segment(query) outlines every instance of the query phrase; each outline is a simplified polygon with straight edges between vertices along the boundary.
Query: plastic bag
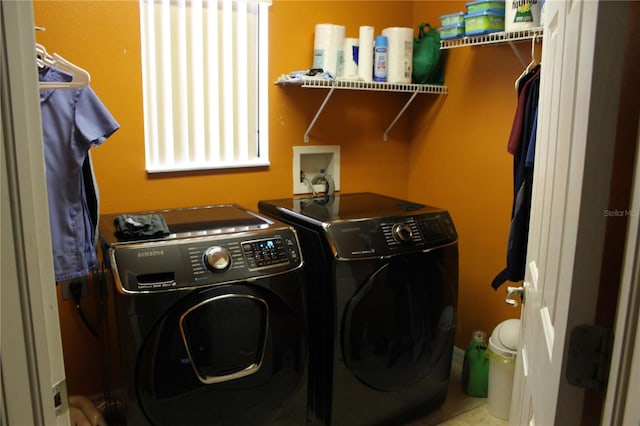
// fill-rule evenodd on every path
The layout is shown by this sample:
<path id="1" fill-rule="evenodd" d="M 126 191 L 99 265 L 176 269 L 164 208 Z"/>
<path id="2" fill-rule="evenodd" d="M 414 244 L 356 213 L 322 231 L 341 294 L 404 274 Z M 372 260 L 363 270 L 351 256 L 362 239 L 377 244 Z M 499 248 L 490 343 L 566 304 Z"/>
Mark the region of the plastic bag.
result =
<path id="1" fill-rule="evenodd" d="M 426 23 L 422 23 L 419 28 L 418 37 L 414 38 L 413 45 L 413 67 L 412 82 L 419 84 L 444 84 L 444 79 L 442 61 L 440 47 L 440 33 L 435 29 L 431 28 L 430 24 Z M 427 26 L 428 30 L 424 31 Z"/>

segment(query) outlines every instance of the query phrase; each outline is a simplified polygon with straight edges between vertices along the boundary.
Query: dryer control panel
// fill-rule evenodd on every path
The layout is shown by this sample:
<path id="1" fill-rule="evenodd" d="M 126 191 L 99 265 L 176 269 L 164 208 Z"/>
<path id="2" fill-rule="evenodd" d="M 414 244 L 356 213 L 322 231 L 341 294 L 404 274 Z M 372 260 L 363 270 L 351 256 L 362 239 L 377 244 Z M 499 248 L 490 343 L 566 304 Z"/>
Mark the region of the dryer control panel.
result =
<path id="1" fill-rule="evenodd" d="M 455 243 L 457 239 L 457 234 L 449 213 L 444 211 L 407 216 L 399 216 L 371 219 L 354 220 L 332 223 L 325 228 L 328 241 L 336 258 L 341 259 L 353 259 L 373 257 L 383 257 L 414 252 L 426 251 Z"/>
<path id="2" fill-rule="evenodd" d="M 290 271 L 302 267 L 302 258 L 298 240 L 295 231 L 288 227 L 277 230 L 255 231 L 246 235 L 242 233 L 190 238 L 165 241 L 151 241 L 104 248 L 107 252 L 118 290 L 122 293 L 132 293 L 165 291 L 194 288 L 210 285 L 243 281 L 249 281 Z"/>

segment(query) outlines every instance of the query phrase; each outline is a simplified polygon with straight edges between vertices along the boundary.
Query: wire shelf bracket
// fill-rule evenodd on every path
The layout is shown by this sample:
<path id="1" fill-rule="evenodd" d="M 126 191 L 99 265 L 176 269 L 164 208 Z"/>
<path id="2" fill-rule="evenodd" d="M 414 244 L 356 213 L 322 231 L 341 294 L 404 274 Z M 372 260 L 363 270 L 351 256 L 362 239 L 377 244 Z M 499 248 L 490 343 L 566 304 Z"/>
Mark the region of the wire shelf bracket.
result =
<path id="1" fill-rule="evenodd" d="M 315 78 L 306 78 L 302 80 L 290 81 L 285 80 L 277 81 L 276 84 L 281 86 L 292 85 L 298 85 L 304 88 L 324 88 L 329 90 L 314 117 L 308 127 L 304 135 L 304 142 L 308 143 L 310 139 L 310 134 L 318 119 L 336 89 L 341 90 L 356 90 L 390 92 L 403 92 L 412 94 L 383 134 L 384 141 L 388 141 L 388 135 L 391 129 L 395 124 L 418 94 L 448 94 L 447 86 L 439 85 L 400 83 L 372 82 L 345 80 L 331 80 Z"/>

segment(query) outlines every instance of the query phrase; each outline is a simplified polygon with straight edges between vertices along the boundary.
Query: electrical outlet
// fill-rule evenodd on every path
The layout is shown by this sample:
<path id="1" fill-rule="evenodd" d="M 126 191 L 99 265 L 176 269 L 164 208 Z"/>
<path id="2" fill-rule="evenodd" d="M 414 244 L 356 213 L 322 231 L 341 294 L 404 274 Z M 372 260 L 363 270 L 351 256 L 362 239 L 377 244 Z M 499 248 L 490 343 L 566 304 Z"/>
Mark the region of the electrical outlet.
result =
<path id="1" fill-rule="evenodd" d="M 86 297 L 88 294 L 88 282 L 86 276 L 81 278 L 75 279 L 62 282 L 62 297 L 64 300 L 73 299 L 71 292 L 69 286 L 70 288 L 71 283 L 80 283 L 81 287 L 81 297 Z"/>

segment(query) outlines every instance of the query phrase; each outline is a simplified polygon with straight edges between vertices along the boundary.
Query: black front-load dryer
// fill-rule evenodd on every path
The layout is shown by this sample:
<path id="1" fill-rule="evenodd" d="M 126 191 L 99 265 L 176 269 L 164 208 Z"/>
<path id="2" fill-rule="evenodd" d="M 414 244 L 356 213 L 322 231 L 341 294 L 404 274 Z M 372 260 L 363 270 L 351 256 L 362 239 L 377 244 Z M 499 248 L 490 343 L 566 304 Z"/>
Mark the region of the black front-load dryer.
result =
<path id="1" fill-rule="evenodd" d="M 458 259 L 457 236 L 450 214 L 441 209 L 370 193 L 357 193 L 315 198 L 301 198 L 260 201 L 259 211 L 291 225 L 297 230 L 304 256 L 309 305 L 310 362 L 309 371 L 309 418 L 312 424 L 361 425 L 404 424 L 440 406 L 446 398 L 453 350 L 458 280 Z"/>
<path id="2" fill-rule="evenodd" d="M 110 271 L 108 299 L 110 324 L 103 338 L 107 351 L 106 397 L 110 424 L 191 426 L 230 425 L 306 425 L 307 400 L 307 352 L 306 308 L 301 252 L 295 230 L 285 224 L 234 205 L 222 205 L 118 215 L 105 215 L 100 219 L 103 254 Z M 163 220 L 169 229 L 163 230 Z"/>

